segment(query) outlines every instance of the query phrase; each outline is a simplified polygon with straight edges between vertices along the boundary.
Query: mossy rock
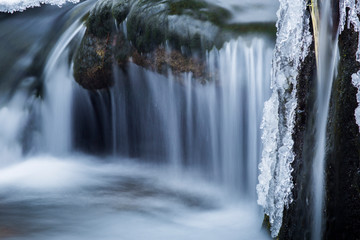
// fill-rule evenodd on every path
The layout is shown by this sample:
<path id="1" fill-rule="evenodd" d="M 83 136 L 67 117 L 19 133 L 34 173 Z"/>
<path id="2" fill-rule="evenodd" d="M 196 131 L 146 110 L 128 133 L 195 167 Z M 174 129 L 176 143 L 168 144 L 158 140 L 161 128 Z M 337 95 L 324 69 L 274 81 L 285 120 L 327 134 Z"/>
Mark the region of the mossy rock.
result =
<path id="1" fill-rule="evenodd" d="M 87 29 L 81 44 L 76 54 L 74 62 L 74 72 L 75 80 L 82 86 L 88 89 L 108 88 L 112 83 L 112 74 L 113 64 L 123 67 L 130 61 L 163 74 L 167 72 L 158 67 L 159 64 L 172 69 L 174 73 L 178 74 L 189 71 L 201 79 L 205 79 L 205 53 L 215 47 L 220 48 L 226 41 L 238 37 L 241 33 L 250 32 L 257 27 L 228 23 L 232 16 L 229 11 L 221 7 L 201 0 L 99 0 L 84 19 Z M 159 52 L 165 49 L 170 49 L 164 56 L 160 57 Z"/>
<path id="2" fill-rule="evenodd" d="M 98 1 L 97 3 L 91 11 L 86 21 L 86 25 L 88 32 L 89 33 L 97 37 L 103 37 L 112 32 L 113 23 L 113 19 L 112 12 L 111 12 L 113 4 L 113 0 L 104 0 L 102 1 Z"/>
<path id="3" fill-rule="evenodd" d="M 123 22 L 126 18 L 130 10 L 131 4 L 130 6 L 131 1 L 129 0 L 124 0 L 122 1 L 113 1 L 113 4 L 111 10 L 112 15 L 119 23 Z"/>
<path id="4" fill-rule="evenodd" d="M 82 86 L 88 89 L 97 89 L 106 88 L 112 85 L 112 49 L 110 48 L 108 43 L 110 39 L 110 32 L 108 38 L 99 38 L 94 35 L 88 33 L 81 43 L 81 47 L 79 48 L 74 60 L 74 76 L 77 82 Z"/>

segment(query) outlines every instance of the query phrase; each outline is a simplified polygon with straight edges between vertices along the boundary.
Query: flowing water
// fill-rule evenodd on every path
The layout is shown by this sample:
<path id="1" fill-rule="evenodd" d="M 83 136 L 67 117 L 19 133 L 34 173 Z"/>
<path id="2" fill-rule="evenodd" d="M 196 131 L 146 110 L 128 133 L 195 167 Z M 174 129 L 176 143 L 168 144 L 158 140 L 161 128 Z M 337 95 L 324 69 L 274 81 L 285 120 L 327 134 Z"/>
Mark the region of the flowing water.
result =
<path id="1" fill-rule="evenodd" d="M 323 219 L 324 195 L 325 189 L 325 173 L 324 169 L 325 167 L 326 137 L 326 129 L 328 118 L 329 104 L 333 80 L 335 77 L 337 62 L 337 49 L 336 45 L 337 41 L 337 36 L 333 36 L 332 10 L 330 1 L 323 1 L 321 7 L 320 31 L 319 40 L 320 44 L 319 53 L 319 63 L 317 79 L 316 110 L 316 115 L 315 130 L 316 128 L 315 139 L 316 143 L 315 152 L 313 163 L 313 183 L 314 209 L 314 220 L 312 232 L 312 239 L 322 239 Z"/>
<path id="2" fill-rule="evenodd" d="M 264 102 L 270 97 L 270 78 L 272 53 L 274 43 L 266 37 L 254 35 L 242 36 L 227 43 L 220 49 L 213 49 L 207 53 L 207 67 L 212 78 L 203 85 L 189 73 L 175 78 L 169 69 L 167 77 L 132 64 L 125 70 L 114 67 L 115 85 L 108 90 L 88 91 L 77 85 L 72 76 L 72 56 L 81 39 L 85 29 L 80 20 L 96 1 L 89 0 L 74 6 L 66 5 L 62 9 L 46 6 L 2 19 L 0 24 L 2 41 L 7 40 L 10 46 L 0 48 L 1 52 L 9 56 L 8 60 L 1 60 L 2 69 L 0 99 L 0 238 L 9 239 L 211 239 L 266 239 L 267 235 L 260 231 L 263 215 L 256 205 L 257 168 L 262 149 L 260 127 Z"/>

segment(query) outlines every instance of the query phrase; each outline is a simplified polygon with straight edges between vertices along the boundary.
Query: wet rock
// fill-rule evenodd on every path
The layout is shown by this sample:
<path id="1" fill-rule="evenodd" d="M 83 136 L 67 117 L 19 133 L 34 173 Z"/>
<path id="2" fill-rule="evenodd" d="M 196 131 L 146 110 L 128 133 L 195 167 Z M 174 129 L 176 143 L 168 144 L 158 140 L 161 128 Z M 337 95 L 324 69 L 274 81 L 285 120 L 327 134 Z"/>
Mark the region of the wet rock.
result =
<path id="1" fill-rule="evenodd" d="M 119 23 L 123 22 L 126 18 L 130 10 L 131 5 L 130 4 L 130 0 L 124 0 L 120 1 L 113 1 L 113 4 L 111 10 L 113 17 Z"/>
<path id="2" fill-rule="evenodd" d="M 101 38 L 105 37 L 112 32 L 113 23 L 112 8 L 113 4 L 113 0 L 105 0 L 101 1 L 98 1 L 97 3 L 91 11 L 86 21 L 86 23 L 88 34 L 90 34 L 96 37 Z"/>
<path id="3" fill-rule="evenodd" d="M 333 84 L 331 95 L 327 129 L 325 169 L 325 195 L 323 239 L 360 239 L 360 177 L 359 173 L 360 161 L 360 139 L 359 128 L 356 123 L 354 113 L 357 106 L 356 96 L 357 90 L 352 84 L 351 75 L 360 70 L 360 65 L 356 60 L 356 55 L 358 39 L 358 35 L 353 28 L 349 29 L 345 28 L 339 37 L 340 61 L 338 67 L 338 75 Z M 314 129 L 315 115 L 314 104 L 316 96 L 315 75 L 315 59 L 314 46 L 312 46 L 311 51 L 303 63 L 298 75 L 298 105 L 295 118 L 296 124 L 293 135 L 295 159 L 292 165 L 294 170 L 292 174 L 294 184 L 294 188 L 292 192 L 294 200 L 284 212 L 282 227 L 278 239 L 311 239 L 311 230 L 313 222 L 312 212 L 314 212 L 313 199 L 314 195 L 312 190 L 311 183 L 315 141 L 314 138 L 316 129 Z M 338 12 L 333 12 L 334 20 L 339 18 Z M 334 21 L 335 29 L 337 29 L 338 22 Z"/>
<path id="4" fill-rule="evenodd" d="M 103 89 L 113 85 L 113 67 L 125 68 L 128 62 L 133 62 L 140 66 L 156 71 L 162 74 L 167 74 L 169 68 L 175 76 L 185 72 L 190 72 L 202 82 L 206 77 L 205 60 L 206 52 L 214 47 L 221 47 L 225 41 L 237 37 L 241 33 L 255 31 L 270 25 L 275 34 L 274 24 L 242 25 L 230 23 L 231 13 L 222 7 L 202 1 L 186 0 L 168 1 L 146 0 L 100 0 L 85 18 L 87 30 L 74 59 L 74 76 L 76 81 L 86 89 Z"/>
<path id="5" fill-rule="evenodd" d="M 98 89 L 105 88 L 112 85 L 112 52 L 113 46 L 109 44 L 110 40 L 113 40 L 113 36 L 108 33 L 108 37 L 104 38 L 99 38 L 94 35 L 88 34 L 83 40 L 80 48 L 77 53 L 75 57 L 74 64 L 74 76 L 77 82 L 82 86 L 88 89 Z"/>
<path id="6" fill-rule="evenodd" d="M 330 104 L 327 143 L 326 170 L 326 193 L 325 208 L 326 226 L 324 239 L 360 239 L 360 178 L 359 174 L 360 160 L 360 139 L 359 128 L 356 123 L 354 113 L 357 106 L 357 102 L 356 98 L 357 90 L 352 84 L 352 80 L 351 75 L 360 70 L 360 65 L 356 60 L 356 55 L 358 39 L 358 32 L 357 34 L 351 26 L 351 30 L 346 28 L 339 37 L 339 42 L 340 60 L 338 68 L 338 75 L 334 83 Z"/>
<path id="7" fill-rule="evenodd" d="M 198 51 L 202 48 L 211 48 L 216 42 L 220 40 L 217 36 L 221 38 L 220 33 L 220 29 L 215 23 L 210 21 L 209 15 L 214 14 L 218 11 L 225 11 L 228 17 L 230 13 L 219 7 L 215 8 L 215 6 L 201 1 L 191 4 L 195 1 L 156 1 L 143 0 L 135 2 L 128 16 L 129 39 L 133 42 L 136 48 L 142 52 L 147 52 L 152 51 L 160 44 L 166 42 L 178 50 L 181 46 L 186 47 L 191 51 Z"/>
<path id="8" fill-rule="evenodd" d="M 315 89 L 316 67 L 315 45 L 313 41 L 308 55 L 305 59 L 300 68 L 297 80 L 297 95 L 298 103 L 295 116 L 295 125 L 293 134 L 295 159 L 292 164 L 293 169 L 292 176 L 294 187 L 292 190 L 293 201 L 288 208 L 284 209 L 282 226 L 278 236 L 281 239 L 310 239 L 311 231 L 311 218 L 312 188 L 311 180 L 312 176 L 312 159 L 314 151 L 314 146 L 315 142 L 312 130 L 312 125 L 314 122 L 314 109 Z"/>

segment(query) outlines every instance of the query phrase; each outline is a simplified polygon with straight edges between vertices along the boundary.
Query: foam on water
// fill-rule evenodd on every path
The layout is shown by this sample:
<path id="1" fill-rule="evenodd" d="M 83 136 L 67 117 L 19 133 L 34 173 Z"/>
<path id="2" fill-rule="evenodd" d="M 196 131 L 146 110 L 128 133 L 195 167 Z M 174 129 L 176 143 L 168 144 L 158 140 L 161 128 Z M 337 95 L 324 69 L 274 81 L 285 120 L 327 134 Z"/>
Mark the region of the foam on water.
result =
<path id="1" fill-rule="evenodd" d="M 28 99 L 25 93 L 20 89 L 14 97 L 6 105 L 0 106 L 0 157 L 1 155 L 0 167 L 6 166 L 15 163 L 21 159 L 22 151 L 22 146 L 19 140 L 22 136 L 24 130 L 29 116 L 29 111 L 28 107 L 29 103 L 33 102 L 32 98 Z"/>
<path id="2" fill-rule="evenodd" d="M 74 156 L 67 158 L 57 158 L 50 156 L 45 155 L 28 158 L 23 162 L 0 170 L 0 196 L 2 200 L 2 206 L 0 210 L 0 237 L 6 229 L 7 234 L 18 239 L 114 239 L 115 235 L 127 240 L 148 239 L 209 239 L 213 240 L 224 239 L 232 240 L 241 239 L 267 239 L 266 235 L 260 231 L 259 220 L 255 206 L 250 202 L 232 202 L 227 198 L 222 189 L 207 183 L 195 176 L 187 174 L 175 176 L 165 167 L 137 164 L 123 159 L 120 165 L 117 159 L 107 159 L 106 163 L 88 156 Z"/>

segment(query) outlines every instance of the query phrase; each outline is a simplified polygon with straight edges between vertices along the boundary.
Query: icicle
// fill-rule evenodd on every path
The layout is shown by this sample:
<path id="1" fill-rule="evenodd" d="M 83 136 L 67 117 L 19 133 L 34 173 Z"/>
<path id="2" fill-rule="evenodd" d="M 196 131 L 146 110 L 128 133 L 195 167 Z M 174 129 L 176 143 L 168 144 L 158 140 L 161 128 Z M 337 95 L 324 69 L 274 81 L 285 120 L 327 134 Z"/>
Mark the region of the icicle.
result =
<path id="1" fill-rule="evenodd" d="M 260 171 L 259 182 L 257 187 L 258 197 L 258 204 L 262 206 L 270 219 L 272 236 L 276 238 L 282 224 L 283 209 L 292 201 L 291 191 L 293 187 L 291 173 L 293 171 L 291 164 L 294 159 L 292 134 L 294 127 L 295 111 L 297 106 L 296 89 L 299 64 L 307 57 L 309 47 L 312 41 L 312 37 L 309 30 L 309 19 L 306 13 L 306 1 L 300 0 L 280 0 L 280 7 L 277 13 L 278 18 L 277 25 L 277 41 L 273 56 L 272 85 L 273 94 L 269 101 L 265 104 L 262 126 L 263 132 L 262 139 L 264 147 L 262 155 L 262 161 L 259 166 Z"/>

